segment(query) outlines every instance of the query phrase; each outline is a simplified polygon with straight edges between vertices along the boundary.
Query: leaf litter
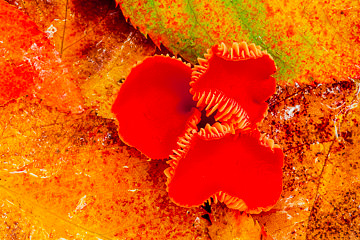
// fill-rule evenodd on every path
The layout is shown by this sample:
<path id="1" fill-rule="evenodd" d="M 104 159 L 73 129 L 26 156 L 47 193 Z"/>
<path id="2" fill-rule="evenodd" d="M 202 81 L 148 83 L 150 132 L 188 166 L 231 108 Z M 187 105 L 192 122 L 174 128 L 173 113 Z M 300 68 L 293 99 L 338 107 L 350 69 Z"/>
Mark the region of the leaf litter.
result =
<path id="1" fill-rule="evenodd" d="M 126 77 L 132 65 L 146 56 L 154 54 L 154 46 L 128 25 L 115 34 L 108 29 L 102 32 L 95 27 L 107 17 L 88 19 L 77 7 L 71 8 L 70 1 L 44 2 L 18 1 L 17 5 L 34 19 L 43 29 L 53 33 L 53 38 L 58 50 L 62 44 L 62 59 L 72 63 L 74 72 L 78 73 L 77 83 L 86 99 L 88 110 L 78 115 L 67 115 L 25 97 L 13 101 L 1 107 L 0 172 L 0 224 L 1 234 L 7 239 L 29 238 L 44 239 L 55 238 L 78 239 L 120 239 L 124 237 L 155 239 L 223 239 L 230 236 L 233 240 L 249 231 L 262 237 L 266 235 L 274 239 L 325 239 L 359 238 L 359 200 L 356 196 L 360 189 L 357 144 L 359 136 L 358 79 L 347 82 L 287 87 L 278 87 L 277 93 L 270 101 L 269 113 L 260 128 L 282 146 L 286 155 L 284 170 L 284 187 L 281 199 L 271 211 L 258 215 L 246 216 L 231 211 L 220 204 L 212 206 L 212 214 L 201 208 L 180 208 L 171 203 L 167 196 L 163 170 L 167 167 L 164 161 L 149 160 L 134 149 L 126 146 L 118 138 L 116 124 L 110 114 L 111 98 L 120 86 L 121 79 Z M 73 19 L 67 18 L 66 30 L 62 32 L 65 7 Z M 120 12 L 113 7 L 106 11 L 114 16 Z M 115 35 L 120 35 L 121 39 L 112 40 Z"/>

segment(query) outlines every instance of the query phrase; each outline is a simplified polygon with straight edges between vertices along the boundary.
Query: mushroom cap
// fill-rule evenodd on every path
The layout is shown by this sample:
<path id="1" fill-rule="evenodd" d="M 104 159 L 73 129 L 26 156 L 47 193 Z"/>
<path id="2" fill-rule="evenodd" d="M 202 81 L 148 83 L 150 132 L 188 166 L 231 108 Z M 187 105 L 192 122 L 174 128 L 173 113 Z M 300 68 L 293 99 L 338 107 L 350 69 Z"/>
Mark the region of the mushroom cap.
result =
<path id="1" fill-rule="evenodd" d="M 267 109 L 268 105 L 265 101 L 275 92 L 276 83 L 274 78 L 271 75 L 275 73 L 276 67 L 272 57 L 253 44 L 248 45 L 244 42 L 240 44 L 236 43 L 229 49 L 223 44 L 212 47 L 205 55 L 206 59 L 199 59 L 200 65 L 195 66 L 192 76 L 191 86 L 192 86 L 191 92 L 195 95 L 200 92 L 207 92 L 216 89 L 221 92 L 227 97 L 232 99 L 240 105 L 246 112 L 249 117 L 251 123 L 255 124 L 262 120 Z"/>
<path id="2" fill-rule="evenodd" d="M 190 87 L 189 84 L 191 77 L 191 68 L 180 60 L 169 57 L 161 56 L 148 57 L 142 62 L 133 68 L 120 89 L 117 98 L 112 106 L 112 110 L 119 122 L 119 134 L 123 141 L 130 145 L 135 147 L 150 158 L 157 159 L 167 158 L 177 146 L 177 139 L 185 130 L 187 122 L 193 112 L 192 108 L 196 106 L 189 91 Z"/>
<path id="3" fill-rule="evenodd" d="M 197 206 L 214 197 L 237 209 L 249 212 L 258 212 L 265 209 L 269 209 L 276 203 L 280 196 L 282 189 L 282 179 L 283 153 L 279 146 L 273 144 L 272 140 L 267 139 L 256 130 L 249 133 L 228 134 L 223 138 L 212 140 L 206 140 L 199 137 L 197 133 L 194 134 L 184 154 L 178 157 L 177 163 L 172 162 L 172 167 L 164 172 L 169 176 L 167 190 L 171 199 L 179 205 L 188 207 Z M 224 192 L 228 195 L 225 199 L 220 197 Z"/>

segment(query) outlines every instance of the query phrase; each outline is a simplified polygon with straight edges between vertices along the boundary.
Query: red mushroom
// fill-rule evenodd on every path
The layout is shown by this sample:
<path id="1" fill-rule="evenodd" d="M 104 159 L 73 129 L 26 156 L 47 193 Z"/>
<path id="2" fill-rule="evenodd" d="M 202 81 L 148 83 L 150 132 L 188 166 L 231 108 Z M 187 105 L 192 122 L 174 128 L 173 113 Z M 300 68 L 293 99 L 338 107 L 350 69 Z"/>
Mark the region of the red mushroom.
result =
<path id="1" fill-rule="evenodd" d="M 206 59 L 198 59 L 200 65 L 196 66 L 192 72 L 191 91 L 194 101 L 198 102 L 197 106 L 202 110 L 205 109 L 207 117 L 213 113 L 215 121 L 224 122 L 229 122 L 235 124 L 233 128 L 243 128 L 243 125 L 238 126 L 239 119 L 244 119 L 236 116 L 239 112 L 245 111 L 250 124 L 256 124 L 262 120 L 267 110 L 267 103 L 265 102 L 275 91 L 275 80 L 271 75 L 277 70 L 274 62 L 270 55 L 253 44 L 247 45 L 245 42 L 232 44 L 232 48 L 228 49 L 224 43 L 215 46 L 208 50 L 208 53 L 204 55 Z M 236 110 L 232 105 L 237 104 Z M 226 102 L 222 96 L 226 96 Z"/>
<path id="2" fill-rule="evenodd" d="M 190 88 L 189 83 L 191 76 L 191 68 L 178 59 L 162 56 L 154 56 L 146 59 L 140 64 L 133 68 L 131 72 L 121 87 L 116 100 L 112 106 L 112 110 L 115 114 L 119 123 L 119 134 L 123 141 L 130 145 L 135 147 L 150 158 L 157 159 L 167 158 L 172 153 L 172 149 L 176 148 L 177 138 L 185 132 L 187 122 L 193 112 L 192 108 L 196 106 L 189 91 Z"/>
<path id="3" fill-rule="evenodd" d="M 187 207 L 198 206 L 211 199 L 226 203 L 228 207 L 254 213 L 270 209 L 279 199 L 282 189 L 282 177 L 283 153 L 279 146 L 259 133 L 255 124 L 262 120 L 267 109 L 266 100 L 275 92 L 275 80 L 270 76 L 277 70 L 271 57 L 253 45 L 240 44 L 235 43 L 229 53 L 224 44 L 213 47 L 206 56 L 207 60 L 199 60 L 201 65 L 196 67 L 191 76 L 191 68 L 178 60 L 161 56 L 148 58 L 134 68 L 122 86 L 112 109 L 119 122 L 119 134 L 126 143 L 135 147 L 151 158 L 166 158 L 170 155 L 169 166 L 164 172 L 168 178 L 167 189 L 172 200 L 179 205 Z"/>
<path id="4" fill-rule="evenodd" d="M 283 153 L 279 146 L 275 144 L 273 140 L 267 139 L 256 130 L 249 132 L 238 132 L 235 134 L 228 134 L 225 129 L 223 138 L 215 138 L 205 139 L 199 136 L 194 129 L 189 128 L 184 136 L 179 139 L 179 148 L 168 162 L 171 167 L 164 171 L 168 178 L 167 189 L 170 197 L 177 205 L 188 207 L 199 206 L 212 197 L 215 202 L 219 201 L 224 202 L 228 207 L 251 213 L 257 213 L 261 211 L 268 210 L 276 203 L 280 196 L 282 189 L 282 177 Z"/>

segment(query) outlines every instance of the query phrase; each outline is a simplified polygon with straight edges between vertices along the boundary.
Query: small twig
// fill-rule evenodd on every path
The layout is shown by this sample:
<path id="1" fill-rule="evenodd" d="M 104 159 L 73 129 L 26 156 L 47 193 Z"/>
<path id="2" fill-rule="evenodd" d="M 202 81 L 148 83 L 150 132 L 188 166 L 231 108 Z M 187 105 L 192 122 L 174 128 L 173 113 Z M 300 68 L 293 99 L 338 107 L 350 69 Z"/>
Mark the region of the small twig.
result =
<path id="1" fill-rule="evenodd" d="M 62 36 L 62 38 L 60 52 L 60 58 L 61 58 L 63 53 L 63 49 L 65 37 L 66 26 L 67 20 L 68 3 L 68 0 L 66 0 L 65 11 L 65 15 L 64 26 Z"/>

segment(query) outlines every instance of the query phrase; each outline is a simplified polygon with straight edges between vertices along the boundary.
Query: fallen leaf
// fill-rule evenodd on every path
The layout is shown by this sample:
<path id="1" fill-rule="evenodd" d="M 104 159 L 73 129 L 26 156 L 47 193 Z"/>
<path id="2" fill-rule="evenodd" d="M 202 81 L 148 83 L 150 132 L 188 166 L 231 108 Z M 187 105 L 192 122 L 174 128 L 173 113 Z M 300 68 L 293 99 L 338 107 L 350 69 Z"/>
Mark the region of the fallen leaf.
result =
<path id="1" fill-rule="evenodd" d="M 228 239 L 237 239 L 248 240 L 257 239 L 269 240 L 273 239 L 269 236 L 267 234 L 257 221 L 253 219 L 251 215 L 231 209 L 229 209 L 219 204 L 212 208 L 212 224 L 209 228 L 209 236 L 213 239 L 217 240 Z"/>
<path id="2" fill-rule="evenodd" d="M 160 236 L 169 239 L 190 238 L 203 232 L 207 222 L 194 224 L 194 220 L 201 217 L 202 212 L 200 208 L 194 209 L 181 208 L 169 202 L 165 188 L 166 177 L 162 174 L 166 164 L 162 161 L 150 161 L 135 150 L 122 144 L 117 137 L 114 121 L 101 118 L 89 113 L 73 116 L 53 111 L 25 100 L 12 103 L 1 109 L 1 121 L 2 137 L 0 143 L 0 186 L 1 224 L 6 229 L 0 236 L 7 237 L 14 235 L 18 238 L 30 237 L 45 235 L 41 239 L 55 238 L 78 239 L 109 239 L 127 237 L 136 238 L 147 236 L 151 239 Z"/>
<path id="3" fill-rule="evenodd" d="M 359 224 L 358 212 L 360 201 L 354 197 L 360 187 L 359 176 L 359 161 L 357 157 L 358 125 L 360 114 L 358 106 L 359 100 L 359 81 L 326 85 L 278 88 L 278 93 L 270 102 L 270 111 L 267 118 L 263 123 L 263 130 L 282 144 L 285 156 L 284 164 L 283 187 L 282 197 L 276 206 L 266 214 L 256 216 L 255 219 L 266 226 L 269 234 L 275 239 L 357 239 L 360 235 L 358 228 Z"/>
<path id="4" fill-rule="evenodd" d="M 0 67 L 3 69 L 0 74 L 0 106 L 13 99 L 26 95 L 30 95 L 42 99 L 43 103 L 49 106 L 56 107 L 61 110 L 76 113 L 83 111 L 83 100 L 77 87 L 72 80 L 72 76 L 68 74 L 67 69 L 63 64 L 57 52 L 44 33 L 40 31 L 34 22 L 29 19 L 29 17 L 11 5 L 1 0 L 0 3 L 0 33 L 1 37 L 0 48 Z"/>
<path id="5" fill-rule="evenodd" d="M 278 68 L 276 78 L 281 85 L 298 83 L 329 82 L 337 81 L 359 76 L 360 48 L 360 32 L 359 3 L 351 0 L 323 1 L 308 1 L 304 0 L 290 1 L 251 0 L 243 1 L 219 0 L 207 1 L 188 1 L 180 0 L 172 1 L 115 0 L 119 4 L 125 15 L 144 34 L 150 36 L 157 45 L 161 43 L 175 53 L 195 64 L 198 57 L 202 57 L 204 52 L 213 45 L 223 42 L 230 46 L 234 42 L 239 42 L 243 41 L 256 44 L 266 50 L 273 56 Z"/>
<path id="6" fill-rule="evenodd" d="M 104 1 L 92 0 L 84 2 L 80 0 L 66 1 L 68 0 L 55 0 L 53 1 L 15 1 L 15 4 L 19 6 L 21 10 L 29 14 L 30 18 L 39 25 L 42 30 L 47 33 L 49 38 L 54 42 L 63 62 L 67 64 L 72 75 L 76 77 L 75 81 L 80 88 L 85 101 L 85 106 L 94 109 L 98 114 L 107 118 L 115 118 L 111 111 L 111 106 L 115 99 L 121 83 L 129 73 L 132 66 L 145 57 L 155 54 L 155 46 L 151 41 L 147 39 L 125 22 L 120 10 L 113 1 L 109 0 Z"/>

